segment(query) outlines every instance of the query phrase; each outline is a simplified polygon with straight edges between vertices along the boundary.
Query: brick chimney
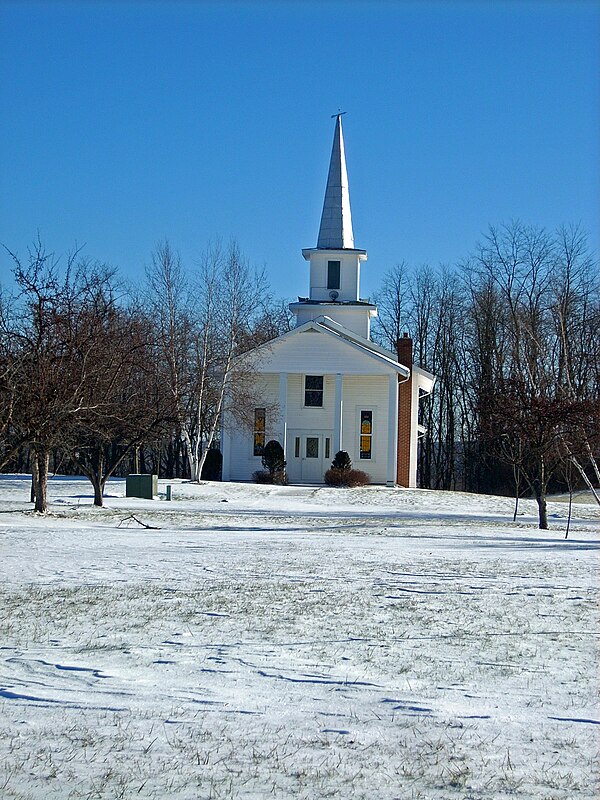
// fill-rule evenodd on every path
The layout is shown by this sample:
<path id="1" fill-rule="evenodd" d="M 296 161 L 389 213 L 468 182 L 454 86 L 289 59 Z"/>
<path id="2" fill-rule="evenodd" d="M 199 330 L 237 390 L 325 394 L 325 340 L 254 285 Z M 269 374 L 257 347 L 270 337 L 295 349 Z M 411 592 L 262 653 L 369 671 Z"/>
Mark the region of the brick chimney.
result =
<path id="1" fill-rule="evenodd" d="M 398 362 L 410 369 L 411 373 L 409 379 L 401 382 L 399 386 L 398 409 L 398 440 L 397 463 L 397 484 L 403 487 L 409 487 L 410 483 L 411 429 L 411 423 L 413 349 L 412 339 L 406 331 L 401 338 L 397 340 Z"/>

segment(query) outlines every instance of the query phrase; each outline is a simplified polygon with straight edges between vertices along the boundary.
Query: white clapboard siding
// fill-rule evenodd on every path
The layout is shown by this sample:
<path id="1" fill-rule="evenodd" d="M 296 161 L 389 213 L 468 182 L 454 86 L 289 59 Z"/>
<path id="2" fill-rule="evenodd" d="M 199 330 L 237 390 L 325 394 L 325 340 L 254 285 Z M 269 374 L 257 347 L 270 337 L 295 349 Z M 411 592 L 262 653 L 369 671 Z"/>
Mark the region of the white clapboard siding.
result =
<path id="1" fill-rule="evenodd" d="M 333 428 L 335 389 L 335 375 L 324 375 L 323 407 L 305 407 L 304 402 L 304 375 L 293 374 L 288 376 L 287 410 L 288 420 L 288 428 L 303 429 L 307 431 L 314 430 L 324 430 Z M 310 370 L 309 375 L 322 375 L 322 372 Z"/>
<path id="2" fill-rule="evenodd" d="M 245 424 L 228 413 L 225 418 L 230 442 L 230 480 L 251 480 L 253 472 L 262 468 L 261 456 L 253 456 L 253 430 L 249 424 Z M 255 400 L 257 407 L 264 407 L 266 411 L 266 442 L 270 439 L 280 439 L 279 431 L 280 425 L 278 410 L 279 388 L 279 376 L 271 374 L 257 375 L 256 381 Z M 249 416 L 251 420 L 253 416 L 250 410 Z"/>
<path id="3" fill-rule="evenodd" d="M 256 365 L 255 370 L 262 372 L 281 372 L 307 374 L 331 374 L 342 373 L 347 375 L 378 374 L 389 374 L 390 368 L 385 364 L 354 347 L 347 342 L 317 331 L 307 330 L 288 337 L 283 337 L 271 343 L 267 353 L 261 353 L 260 361 Z"/>
<path id="4" fill-rule="evenodd" d="M 348 452 L 355 468 L 360 469 L 369 474 L 373 483 L 386 483 L 388 444 L 388 424 L 389 384 L 387 376 L 345 376 L 343 383 L 343 401 L 342 448 Z M 373 426 L 372 459 L 360 460 L 359 433 L 360 413 L 362 409 L 373 410 Z"/>

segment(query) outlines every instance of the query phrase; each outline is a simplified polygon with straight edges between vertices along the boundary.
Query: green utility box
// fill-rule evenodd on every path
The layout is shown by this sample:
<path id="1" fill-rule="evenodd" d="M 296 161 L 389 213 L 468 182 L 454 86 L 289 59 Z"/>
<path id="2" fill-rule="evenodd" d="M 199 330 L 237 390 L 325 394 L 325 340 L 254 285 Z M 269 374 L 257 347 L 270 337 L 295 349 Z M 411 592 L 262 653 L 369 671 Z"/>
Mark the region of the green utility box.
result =
<path id="1" fill-rule="evenodd" d="M 126 497 L 136 497 L 146 499 L 151 499 L 158 494 L 158 476 L 154 474 L 129 474 L 126 479 Z"/>

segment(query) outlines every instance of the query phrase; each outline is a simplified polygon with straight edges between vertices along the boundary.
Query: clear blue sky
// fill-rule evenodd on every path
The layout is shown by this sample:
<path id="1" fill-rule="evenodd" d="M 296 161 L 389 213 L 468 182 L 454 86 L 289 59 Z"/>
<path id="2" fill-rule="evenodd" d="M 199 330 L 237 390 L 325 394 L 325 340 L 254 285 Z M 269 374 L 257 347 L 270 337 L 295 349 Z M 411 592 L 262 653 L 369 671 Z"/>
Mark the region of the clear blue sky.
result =
<path id="1" fill-rule="evenodd" d="M 283 297 L 306 293 L 309 272 L 299 250 L 315 246 L 334 126 L 330 115 L 342 108 L 356 246 L 369 250 L 361 294 L 372 294 L 386 269 L 401 261 L 452 264 L 468 253 L 487 226 L 515 218 L 551 228 L 562 223 L 582 223 L 598 252 L 600 140 L 600 5 L 596 2 L 309 2 L 129 3 L 0 1 L 0 241 L 23 254 L 38 230 L 47 247 L 59 253 L 85 242 L 87 255 L 117 266 L 131 279 L 142 273 L 155 243 L 166 236 L 190 264 L 211 237 L 236 238 L 250 261 L 266 267 L 274 289 Z M 10 260 L 0 254 L 0 274 L 4 282 Z"/>

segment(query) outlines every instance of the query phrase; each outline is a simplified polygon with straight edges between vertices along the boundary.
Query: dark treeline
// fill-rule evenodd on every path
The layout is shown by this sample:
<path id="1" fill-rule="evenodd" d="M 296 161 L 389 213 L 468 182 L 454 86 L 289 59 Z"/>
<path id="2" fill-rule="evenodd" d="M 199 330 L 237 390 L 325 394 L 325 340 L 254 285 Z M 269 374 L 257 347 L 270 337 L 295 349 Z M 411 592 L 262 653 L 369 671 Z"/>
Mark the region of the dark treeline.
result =
<path id="1" fill-rule="evenodd" d="M 422 424 L 428 429 L 419 452 L 420 486 L 506 494 L 527 494 L 538 499 L 541 524 L 546 527 L 545 495 L 549 487 L 568 487 L 577 481 L 597 485 L 599 478 L 597 465 L 599 416 L 600 320 L 598 265 L 588 251 L 585 235 L 577 228 L 563 228 L 554 233 L 518 223 L 490 229 L 470 257 L 455 269 L 434 270 L 427 266 L 413 269 L 402 263 L 388 273 L 377 299 L 380 314 L 374 336 L 391 349 L 406 330 L 413 336 L 415 363 L 438 376 L 434 393 L 422 401 Z"/>
<path id="2" fill-rule="evenodd" d="M 234 364 L 236 357 L 290 329 L 291 319 L 285 302 L 273 299 L 263 273 L 252 268 L 235 245 L 211 244 L 192 267 L 186 269 L 167 241 L 157 246 L 140 286 L 125 288 L 115 271 L 73 253 L 63 265 L 37 241 L 23 260 L 11 251 L 15 291 L 0 295 L 0 470 L 31 473 L 35 508 L 45 511 L 48 472 L 85 474 L 94 485 L 95 502 L 100 505 L 107 478 L 135 471 L 196 480 L 219 475 L 219 422 L 225 405 L 235 413 L 236 424 L 246 424 L 256 403 L 251 381 Z M 585 235 L 576 228 L 548 231 L 517 223 L 489 230 L 470 257 L 454 269 L 413 268 L 401 263 L 387 274 L 376 300 L 380 312 L 372 335 L 392 351 L 406 330 L 413 338 L 415 363 L 438 376 L 434 393 L 421 402 L 421 423 L 428 429 L 419 451 L 419 474 L 422 487 L 534 496 L 538 501 L 541 525 L 546 526 L 545 497 L 549 488 L 598 485 L 600 333 L 599 268 L 587 248 Z"/>

